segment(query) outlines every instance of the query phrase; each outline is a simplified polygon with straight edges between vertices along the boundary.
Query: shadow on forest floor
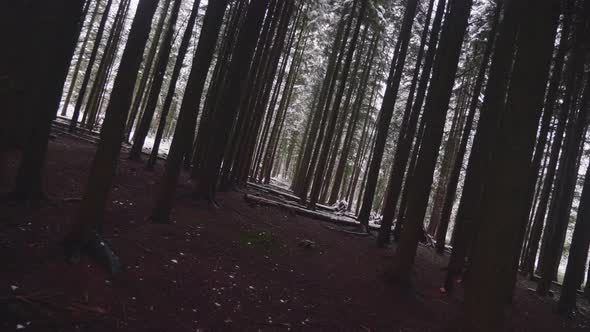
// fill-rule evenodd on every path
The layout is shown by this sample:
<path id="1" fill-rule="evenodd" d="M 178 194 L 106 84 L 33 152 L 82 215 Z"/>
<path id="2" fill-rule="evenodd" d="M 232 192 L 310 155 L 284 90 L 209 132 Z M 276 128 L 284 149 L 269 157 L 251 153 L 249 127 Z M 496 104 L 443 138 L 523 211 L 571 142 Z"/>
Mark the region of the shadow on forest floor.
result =
<path id="1" fill-rule="evenodd" d="M 424 247 L 419 248 L 416 264 L 413 295 L 383 281 L 381 273 L 391 259 L 392 249 L 378 250 L 371 238 L 334 230 L 339 226 L 291 213 L 284 209 L 247 203 L 240 192 L 219 194 L 220 209 L 213 209 L 207 203 L 190 200 L 188 180 L 183 177 L 171 225 L 149 224 L 147 218 L 162 170 L 159 164 L 155 173 L 146 171 L 141 163 L 129 161 L 122 155 L 105 217 L 104 235 L 125 265 L 125 273 L 114 279 L 93 262 L 84 257 L 78 265 L 67 265 L 57 243 L 66 232 L 74 217 L 95 147 L 91 143 L 60 136 L 50 143 L 46 188 L 52 199 L 60 203 L 29 210 L 17 207 L 1 207 L 0 216 L 0 330 L 21 328 L 37 331 L 143 331 L 272 330 L 289 329 L 378 331 L 405 330 L 447 330 L 461 313 L 462 291 L 443 297 L 439 292 L 447 259 Z M 525 288 L 531 285 L 526 281 L 520 281 L 509 325 L 512 330 L 559 330 L 588 327 L 588 322 L 580 317 L 565 320 L 552 312 L 553 300 L 539 298 Z M 8 171 L 13 173 L 17 160 L 15 152 Z M 11 184 L 5 184 L 0 191 L 6 192 Z"/>

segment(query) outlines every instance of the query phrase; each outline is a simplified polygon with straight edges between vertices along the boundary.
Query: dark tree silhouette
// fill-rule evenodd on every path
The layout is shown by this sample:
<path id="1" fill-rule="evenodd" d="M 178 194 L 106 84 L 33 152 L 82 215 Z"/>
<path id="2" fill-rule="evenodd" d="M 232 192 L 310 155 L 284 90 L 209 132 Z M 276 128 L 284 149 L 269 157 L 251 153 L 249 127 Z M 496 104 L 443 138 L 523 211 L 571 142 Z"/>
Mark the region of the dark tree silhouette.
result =
<path id="1" fill-rule="evenodd" d="M 83 1 L 77 1 L 37 2 L 27 7 L 27 16 L 31 18 L 30 25 L 26 27 L 22 38 L 28 42 L 22 51 L 24 76 L 24 91 L 22 97 L 22 109 L 32 117 L 18 171 L 15 188 L 12 197 L 18 200 L 38 200 L 44 198 L 43 183 L 43 173 L 52 121 L 56 117 L 68 68 L 75 49 L 75 42 L 79 32 L 79 23 L 82 17 Z"/>
<path id="2" fill-rule="evenodd" d="M 63 244 L 66 250 L 66 255 L 75 259 L 83 249 L 93 252 L 92 248 L 108 248 L 96 236 L 96 232 L 101 225 L 108 196 L 116 169 L 124 133 L 125 122 L 131 101 L 134 86 L 141 61 L 143 50 L 148 38 L 152 20 L 158 4 L 158 0 L 140 0 L 137 10 L 137 14 L 132 24 L 127 44 L 125 48 L 101 132 L 99 144 L 91 167 L 88 182 L 84 192 L 76 223 L 70 233 L 65 237 Z M 111 271 L 116 272 L 120 268 L 114 260 L 109 260 Z M 99 253 L 100 257 L 106 257 Z"/>
<path id="3" fill-rule="evenodd" d="M 487 331 L 496 331 L 503 328 L 505 308 L 509 301 L 506 295 L 511 294 L 518 255 L 526 222 L 522 217 L 525 213 L 527 184 L 536 133 L 541 111 L 560 11 L 560 0 L 539 3 L 530 1 L 520 4 L 527 9 L 526 15 L 518 6 L 514 7 L 508 4 L 505 15 L 509 15 L 508 11 L 515 10 L 519 26 L 516 58 L 512 71 L 505 111 L 496 134 L 492 163 L 488 173 L 489 180 L 484 191 L 480 225 L 472 256 L 472 263 L 465 296 L 466 326 L 471 329 Z M 502 246 L 496 245 L 501 238 Z M 490 84 L 499 84 L 490 80 Z M 504 208 L 497 209 L 498 204 Z"/>

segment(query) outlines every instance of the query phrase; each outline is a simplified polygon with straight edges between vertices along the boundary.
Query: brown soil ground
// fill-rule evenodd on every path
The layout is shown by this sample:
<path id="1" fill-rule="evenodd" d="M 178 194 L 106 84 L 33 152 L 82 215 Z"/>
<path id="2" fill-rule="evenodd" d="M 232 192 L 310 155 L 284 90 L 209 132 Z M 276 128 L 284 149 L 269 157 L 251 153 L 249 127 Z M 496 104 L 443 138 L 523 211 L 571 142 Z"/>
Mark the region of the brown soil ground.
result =
<path id="1" fill-rule="evenodd" d="M 162 170 L 161 165 L 153 172 L 144 171 L 143 164 L 121 159 L 104 222 L 104 235 L 127 268 L 115 279 L 88 257 L 75 265 L 67 264 L 58 243 L 75 218 L 81 195 L 95 146 L 72 138 L 60 137 L 51 142 L 46 172 L 46 187 L 51 202 L 39 207 L 0 206 L 0 330 L 14 331 L 18 324 L 25 331 L 269 331 L 282 330 L 419 331 L 452 330 L 460 316 L 462 304 L 461 286 L 452 296 L 441 296 L 439 291 L 447 257 L 438 256 L 430 248 L 420 247 L 416 261 L 413 290 L 386 283 L 380 274 L 390 261 L 393 249 L 381 250 L 376 248 L 373 239 L 334 230 L 335 225 L 295 215 L 286 210 L 248 204 L 240 192 L 221 193 L 218 199 L 223 208 L 215 209 L 205 202 L 192 200 L 186 177 L 181 183 L 172 225 L 153 225 L 147 219 Z M 553 313 L 554 300 L 539 298 L 526 288 L 528 283 L 521 279 L 508 321 L 509 330 L 568 330 L 589 328 L 587 320 L 582 316 L 563 318 Z M 10 188 L 18 157 L 16 152 L 9 156 L 8 177 L 0 189 L 4 193 Z M 302 246 L 304 240 L 314 241 L 310 247 Z"/>

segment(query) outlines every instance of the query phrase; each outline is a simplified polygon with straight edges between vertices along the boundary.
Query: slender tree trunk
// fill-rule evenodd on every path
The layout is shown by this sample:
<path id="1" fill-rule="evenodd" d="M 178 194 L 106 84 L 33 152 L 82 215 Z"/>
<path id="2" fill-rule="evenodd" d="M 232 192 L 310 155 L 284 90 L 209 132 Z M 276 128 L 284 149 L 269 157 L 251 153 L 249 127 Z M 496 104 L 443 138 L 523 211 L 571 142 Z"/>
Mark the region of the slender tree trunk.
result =
<path id="1" fill-rule="evenodd" d="M 137 9 L 137 14 L 134 18 L 115 82 L 103 125 L 97 150 L 90 171 L 88 182 L 84 192 L 76 223 L 71 231 L 66 237 L 63 243 L 69 256 L 75 256 L 86 247 L 93 237 L 94 233 L 101 225 L 111 185 L 115 174 L 122 141 L 124 136 L 124 127 L 132 97 L 133 89 L 141 62 L 143 51 L 148 38 L 152 19 L 158 4 L 158 0 L 140 0 Z M 116 272 L 116 268 L 112 266 L 112 272 Z"/>
<path id="2" fill-rule="evenodd" d="M 362 180 L 360 185 L 359 192 L 357 198 L 355 215 L 356 214 L 357 216 L 360 211 L 363 197 L 366 186 L 367 179 L 370 166 L 373 155 L 374 147 L 376 138 L 377 126 L 378 121 L 377 120 L 373 127 L 367 148 L 369 151 L 369 155 L 367 159 L 366 165 Z"/>
<path id="3" fill-rule="evenodd" d="M 553 141 L 545 178 L 539 197 L 539 202 L 533 220 L 530 237 L 526 248 L 525 257 L 522 268 L 524 272 L 533 275 L 538 250 L 545 218 L 546 210 L 557 165 L 558 157 L 561 146 L 567 113 L 561 108 L 557 116 L 557 127 L 554 131 L 553 136 Z M 553 114 L 558 96 L 559 88 L 562 78 L 563 65 L 568 46 L 569 34 L 571 27 L 571 20 L 572 14 L 570 8 L 569 2 L 566 2 L 560 41 L 554 62 L 552 74 L 543 111 L 548 115 Z M 541 154 L 540 145 L 544 139 L 541 135 L 537 144 L 531 172 L 534 172 L 535 163 L 539 157 L 537 153 Z M 573 71 L 573 57 L 570 57 L 567 72 Z M 546 115 L 544 115 L 542 122 L 546 120 Z"/>
<path id="4" fill-rule="evenodd" d="M 436 228 L 439 223 L 441 216 L 443 203 L 445 198 L 449 177 L 450 165 L 454 162 L 456 150 L 455 148 L 457 140 L 461 137 L 457 137 L 457 133 L 461 130 L 460 123 L 463 117 L 462 113 L 464 109 L 462 104 L 469 84 L 465 82 L 465 76 L 463 76 L 460 85 L 461 92 L 458 92 L 457 101 L 453 116 L 451 128 L 449 132 L 447 140 L 445 144 L 444 152 L 439 170 L 438 182 L 433 197 L 433 207 L 430 216 L 430 218 L 428 227 L 429 231 L 431 227 Z"/>
<path id="5" fill-rule="evenodd" d="M 200 0 L 196 0 L 193 4 L 191 12 L 189 16 L 186 29 L 183 35 L 181 43 L 178 50 L 178 56 L 173 70 L 171 76 L 169 88 L 165 96 L 155 137 L 153 146 L 146 167 L 152 170 L 158 158 L 159 148 L 163 135 L 167 120 L 175 94 L 177 82 L 184 62 L 189 45 L 195 29 L 195 24 L 198 14 Z"/>
<path id="6" fill-rule="evenodd" d="M 408 119 L 403 131 L 403 135 L 400 135 L 394 157 L 392 169 L 390 173 L 386 191 L 382 222 L 379 231 L 377 242 L 377 246 L 383 246 L 389 242 L 391 229 L 393 222 L 396 207 L 402 187 L 403 178 L 415 133 L 416 127 L 428 84 L 438 42 L 439 34 L 445 9 L 446 1 L 440 0 L 438 2 L 432 28 L 428 44 L 428 50 L 425 57 L 424 67 L 422 70 L 419 81 L 417 81 L 419 62 L 413 74 L 413 81 L 418 83 L 418 88 L 415 100 L 408 100 L 406 104 L 404 117 Z M 422 39 L 425 43 L 425 34 L 423 30 Z M 398 219 L 399 227 L 401 231 L 401 224 Z"/>
<path id="7" fill-rule="evenodd" d="M 363 100 L 366 92 L 369 78 L 370 77 L 380 37 L 379 33 L 376 33 L 373 37 L 372 45 L 367 56 L 367 62 L 365 65 L 364 71 L 361 76 L 361 84 L 353 105 L 353 115 L 348 123 L 347 132 L 344 142 L 343 150 L 336 171 L 334 178 L 334 182 L 328 203 L 333 204 L 336 202 L 341 191 L 342 181 L 346 167 L 348 162 L 348 158 L 352 148 L 352 141 L 355 133 L 359 118 Z"/>
<path id="8" fill-rule="evenodd" d="M 335 69 L 341 43 L 343 43 L 343 35 L 345 26 L 347 21 L 345 18 L 346 11 L 344 10 L 342 14 L 336 31 L 332 49 L 330 56 L 328 60 L 328 64 L 321 88 L 319 95 L 317 104 L 310 115 L 311 122 L 310 135 L 306 142 L 300 164 L 300 168 L 297 170 L 293 185 L 293 190 L 295 194 L 301 197 L 303 196 L 303 189 L 307 176 L 310 165 L 311 157 L 319 130 L 320 124 L 327 98 L 328 90 L 332 81 L 332 77 L 337 74 Z"/>
<path id="9" fill-rule="evenodd" d="M 145 100 L 144 96 L 148 94 L 150 85 L 149 81 L 153 75 L 152 72 L 152 67 L 154 67 L 154 61 L 162 32 L 164 27 L 165 19 L 167 15 L 170 4 L 172 0 L 164 0 L 164 5 L 154 31 L 153 39 L 144 62 L 143 70 L 140 81 L 136 88 L 128 118 L 126 124 L 126 139 L 128 142 L 137 116 L 142 108 L 141 105 Z"/>
<path id="10" fill-rule="evenodd" d="M 401 29 L 397 43 L 399 46 L 399 53 L 397 58 L 391 65 L 392 69 L 390 72 L 385 93 L 382 104 L 377 127 L 376 139 L 372 158 L 369 170 L 361 209 L 359 213 L 358 219 L 363 227 L 368 227 L 369 217 L 372 209 L 376 186 L 380 169 L 391 120 L 396 101 L 405 64 L 409 41 L 410 41 L 413 22 L 416 14 L 417 4 L 417 0 L 409 0 L 406 6 Z"/>
<path id="11" fill-rule="evenodd" d="M 140 160 L 144 144 L 150 128 L 155 113 L 163 82 L 173 44 L 174 31 L 180 8 L 180 0 L 174 0 L 168 25 L 156 63 L 155 67 L 154 78 L 150 92 L 147 98 L 146 107 L 140 120 L 134 135 L 134 140 L 129 155 L 129 159 L 134 160 Z"/>
<path id="12" fill-rule="evenodd" d="M 569 313 L 576 308 L 577 289 L 582 283 L 586 265 L 587 254 L 590 246 L 590 225 L 588 211 L 590 207 L 590 166 L 586 169 L 586 174 L 575 226 L 569 251 L 569 255 L 560 298 L 558 304 L 558 310 L 563 313 Z M 582 102 L 580 114 L 587 121 L 588 114 L 590 113 L 590 79 L 587 78 L 584 96 Z"/>
<path id="13" fill-rule="evenodd" d="M 286 117 L 286 113 L 293 95 L 295 82 L 299 74 L 299 70 L 302 62 L 304 47 L 298 56 L 293 60 L 295 66 L 290 69 L 285 90 L 286 94 L 280 100 L 277 118 L 271 132 L 269 144 L 262 171 L 262 181 L 267 184 L 269 183 L 271 171 L 278 140 L 280 136 L 283 124 Z M 306 42 L 303 45 L 305 48 Z"/>
<path id="14" fill-rule="evenodd" d="M 368 149 L 371 140 L 370 135 L 369 121 L 372 115 L 373 105 L 375 95 L 377 86 L 377 80 L 375 80 L 372 87 L 372 91 L 369 100 L 369 104 L 364 115 L 365 117 L 361 136 L 357 144 L 357 149 L 354 163 L 352 169 L 352 174 L 348 182 L 346 193 L 346 197 L 348 204 L 347 210 L 352 211 L 352 206 L 360 175 L 364 158 Z"/>
<path id="15" fill-rule="evenodd" d="M 243 9 L 247 6 L 246 0 L 240 0 L 232 6 L 231 11 L 228 16 L 228 22 L 225 27 L 218 55 L 206 96 L 203 107 L 203 111 L 198 124 L 198 129 L 196 132 L 196 138 L 193 145 L 187 147 L 193 149 L 191 161 L 192 165 L 191 178 L 195 180 L 198 176 L 200 168 L 203 163 L 206 143 L 205 142 L 208 136 L 209 124 L 209 119 L 212 115 L 215 102 L 227 81 L 227 77 L 228 67 L 231 55 L 234 50 L 240 24 L 242 23 L 247 10 Z"/>
<path id="16" fill-rule="evenodd" d="M 92 130 L 97 115 L 100 96 L 105 89 L 109 69 L 114 59 L 117 48 L 128 11 L 130 2 L 129 0 L 120 1 L 115 20 L 111 28 L 103 54 L 101 58 L 88 100 L 82 122 L 86 128 Z"/>
<path id="17" fill-rule="evenodd" d="M 92 28 L 97 17 L 99 6 L 100 8 L 100 1 L 96 1 L 87 28 L 86 36 L 85 37 L 80 48 L 80 51 L 76 60 L 76 65 L 74 68 L 72 77 L 63 107 L 61 112 L 61 116 L 66 116 L 67 110 L 74 90 L 76 86 L 78 75 L 81 70 L 81 68 L 83 57 L 86 51 L 86 46 L 89 40 L 92 33 Z M 86 19 L 83 16 L 82 20 Z M 90 1 L 87 2 L 90 3 Z"/>
<path id="18" fill-rule="evenodd" d="M 494 42 L 496 38 L 497 29 L 503 5 L 503 2 L 498 2 L 490 31 L 488 35 L 484 53 L 480 61 L 480 66 L 475 83 L 467 116 L 455 162 L 451 171 L 448 187 L 441 215 L 441 219 L 437 231 L 439 238 L 446 239 L 446 235 L 450 221 L 452 210 L 454 204 L 461 171 L 467 149 L 467 145 L 470 137 L 475 115 L 479 102 L 479 98 L 484 82 L 489 60 L 494 46 Z M 441 244 L 437 245 L 437 249 L 440 253 L 444 244 L 441 240 Z M 452 289 L 445 285 L 445 288 Z"/>
<path id="19" fill-rule="evenodd" d="M 586 124 L 586 117 L 582 112 L 576 115 L 576 102 L 582 81 L 577 73 L 581 72 L 584 62 L 583 58 L 587 50 L 586 46 L 582 39 L 586 31 L 586 24 L 590 19 L 590 3 L 586 3 L 584 9 L 576 19 L 573 31 L 572 70 L 568 79 L 566 89 L 566 95 L 564 99 L 562 112 L 570 112 L 570 117 L 563 151 L 559 161 L 559 171 L 554 183 L 553 195 L 550 205 L 543 241 L 544 249 L 540 257 L 541 278 L 537 286 L 537 293 L 546 296 L 557 273 L 557 268 L 562 249 L 559 244 L 567 229 L 572 201 L 577 178 L 577 163 L 578 145 L 582 138 Z"/>
<path id="20" fill-rule="evenodd" d="M 367 23 L 363 30 L 360 47 L 356 52 L 356 57 L 354 61 L 354 68 L 352 71 L 352 77 L 348 86 L 344 103 L 342 106 L 343 112 L 338 112 L 340 113 L 332 145 L 328 164 L 322 185 L 319 201 L 326 202 L 332 180 L 337 181 L 336 177 L 333 174 L 337 159 L 346 162 L 347 157 L 343 159 L 343 154 L 346 147 L 346 137 L 343 143 L 341 138 L 343 137 L 346 122 L 353 122 L 356 114 L 356 104 L 351 108 L 353 93 L 360 93 L 360 88 L 356 89 L 359 85 L 357 80 L 364 80 L 364 72 L 359 78 L 359 68 L 362 60 L 362 56 L 364 52 L 369 28 Z M 327 203 L 333 204 L 337 201 L 337 197 Z M 350 129 L 350 123 L 346 132 L 349 137 Z M 340 152 L 340 145 L 343 144 L 342 152 Z M 349 109 L 351 114 L 349 115 Z"/>
<path id="21" fill-rule="evenodd" d="M 251 125 L 248 129 L 245 136 L 247 143 L 243 145 L 243 153 L 237 158 L 228 162 L 228 164 L 236 164 L 237 166 L 230 182 L 233 184 L 245 184 L 247 180 L 247 175 L 252 167 L 252 159 L 254 154 L 257 134 L 262 124 L 263 115 L 264 111 L 268 109 L 267 118 L 268 127 L 274 113 L 274 108 L 269 105 L 274 78 L 276 76 L 280 58 L 287 38 L 288 26 L 295 8 L 295 1 L 285 3 L 281 15 L 277 19 L 278 26 L 273 45 L 269 50 L 269 64 L 260 78 L 262 83 L 258 98 L 252 105 L 249 114 L 245 114 L 246 118 L 252 118 Z M 288 106 L 285 102 L 292 90 L 290 85 L 286 85 L 281 104 L 278 108 L 272 133 L 269 138 L 269 142 L 266 148 L 267 155 L 265 159 L 272 157 L 275 141 L 281 121 L 281 116 Z M 299 64 L 299 58 L 296 51 L 290 74 L 293 81 L 296 77 Z M 267 160 L 264 164 L 260 176 L 270 177 L 270 170 L 273 164 Z M 293 21 L 293 29 L 288 45 L 294 38 L 294 33 L 298 24 L 298 17 Z M 262 158 L 262 151 L 264 147 L 265 137 L 261 137 L 261 153 L 260 158 Z M 287 59 L 291 50 L 288 46 L 286 55 Z M 303 29 L 299 35 L 298 46 L 301 41 L 301 36 Z M 233 134 L 237 139 L 242 136 L 239 134 Z M 278 80 L 276 84 L 282 84 Z M 238 118 L 238 125 L 241 119 Z M 235 147 L 240 147 L 237 143 Z"/>
<path id="22" fill-rule="evenodd" d="M 328 124 L 328 120 L 331 116 L 331 106 L 333 102 L 334 93 L 337 87 L 338 75 L 344 59 L 348 38 L 351 32 L 358 0 L 354 0 L 351 6 L 350 15 L 348 18 L 345 31 L 341 41 L 337 59 L 334 68 L 334 73 L 331 77 L 327 90 L 325 102 L 321 105 L 321 119 L 318 132 L 314 142 L 313 151 L 307 170 L 303 178 L 303 182 L 301 190 L 299 194 L 302 204 L 306 201 L 310 187 L 312 186 L 317 164 L 325 137 L 325 131 Z"/>
<path id="23" fill-rule="evenodd" d="M 365 13 L 368 0 L 361 0 L 359 15 L 350 44 L 346 60 L 345 59 L 340 85 L 335 97 L 331 112 L 331 118 L 328 123 L 324 144 L 319 155 L 318 168 L 315 174 L 313 186 L 311 190 L 309 206 L 314 210 L 319 197 L 322 181 L 322 170 L 327 166 L 329 150 L 331 146 L 332 139 L 337 121 L 340 105 L 345 92 L 346 84 L 350 70 L 350 66 L 352 62 L 358 39 L 362 22 L 365 17 Z M 337 154 L 337 150 L 333 152 Z"/>
<path id="24" fill-rule="evenodd" d="M 463 41 L 473 0 L 454 0 L 450 5 L 449 19 L 445 21 L 441 34 L 441 43 L 437 50 L 437 54 L 427 100 L 424 111 L 424 119 L 426 125 L 417 164 L 411 182 L 412 190 L 408 198 L 407 217 L 408 221 L 402 230 L 401 239 L 394 256 L 390 272 L 393 278 L 401 282 L 409 282 L 418 244 L 423 230 L 423 222 L 426 211 L 437 156 L 442 137 L 446 115 L 452 91 Z"/>
<path id="25" fill-rule="evenodd" d="M 200 101 L 202 95 L 206 77 L 209 69 L 223 20 L 224 15 L 228 2 L 227 0 L 209 2 L 203 21 L 203 25 L 187 83 L 184 96 L 177 121 L 177 124 L 166 163 L 164 178 L 151 215 L 153 221 L 159 223 L 167 223 L 173 206 L 175 190 L 182 165 L 184 154 L 192 145 L 191 134 L 196 124 L 197 114 L 194 108 Z"/>
<path id="26" fill-rule="evenodd" d="M 112 3 L 113 0 L 107 0 L 107 3 L 103 11 L 101 20 L 99 24 L 93 47 L 88 61 L 88 65 L 86 69 L 80 89 L 78 94 L 74 111 L 68 130 L 70 133 L 76 130 L 77 123 L 88 87 L 98 52 L 100 47 L 106 24 Z"/>

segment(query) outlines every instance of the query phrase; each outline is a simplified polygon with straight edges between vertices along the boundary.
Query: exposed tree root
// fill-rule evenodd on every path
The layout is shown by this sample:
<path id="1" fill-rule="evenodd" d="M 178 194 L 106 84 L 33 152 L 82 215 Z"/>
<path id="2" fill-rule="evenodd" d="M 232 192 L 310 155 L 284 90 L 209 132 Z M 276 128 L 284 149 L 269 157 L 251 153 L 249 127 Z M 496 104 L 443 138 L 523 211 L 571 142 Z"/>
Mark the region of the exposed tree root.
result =
<path id="1" fill-rule="evenodd" d="M 66 258 L 70 264 L 76 264 L 80 262 L 82 254 L 85 254 L 92 258 L 105 268 L 113 275 L 117 275 L 123 271 L 123 267 L 119 259 L 110 247 L 109 243 L 105 240 L 95 231 L 93 231 L 90 236 L 84 243 L 77 240 L 66 239 L 60 243 L 64 249 Z"/>

